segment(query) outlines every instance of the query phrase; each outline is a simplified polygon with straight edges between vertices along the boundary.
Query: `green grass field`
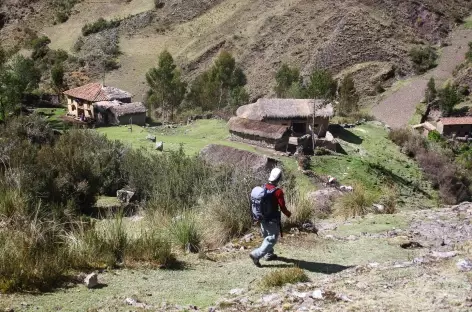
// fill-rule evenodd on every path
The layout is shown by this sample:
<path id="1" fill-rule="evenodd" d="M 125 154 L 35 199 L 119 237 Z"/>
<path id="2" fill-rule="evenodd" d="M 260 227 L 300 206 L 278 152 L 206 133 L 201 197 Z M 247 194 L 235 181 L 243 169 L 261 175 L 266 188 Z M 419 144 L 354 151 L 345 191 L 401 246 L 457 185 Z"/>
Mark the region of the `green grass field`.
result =
<path id="1" fill-rule="evenodd" d="M 63 121 L 61 117 L 65 116 L 67 112 L 66 108 L 36 108 L 35 112 L 42 115 L 46 117 L 48 122 L 52 128 L 61 131 L 65 130 L 70 128 L 71 126 Z"/>
<path id="2" fill-rule="evenodd" d="M 429 183 L 423 180 L 420 169 L 415 162 L 400 152 L 398 147 L 387 138 L 387 132 L 384 128 L 371 124 L 367 124 L 351 129 L 345 129 L 337 135 L 346 154 L 319 156 L 312 157 L 311 169 L 318 174 L 335 176 L 341 183 L 351 185 L 355 183 L 361 183 L 371 192 L 381 195 L 384 188 L 393 186 L 399 191 L 399 201 L 401 205 L 414 208 L 433 206 L 435 193 L 431 188 Z M 111 140 L 119 140 L 135 148 L 144 148 L 150 152 L 157 153 L 154 149 L 154 143 L 145 139 L 148 133 L 156 136 L 156 141 L 164 141 L 164 151 L 179 149 L 181 145 L 188 155 L 195 155 L 208 144 L 221 144 L 261 154 L 266 154 L 270 151 L 241 143 L 233 142 L 228 139 L 229 135 L 225 122 L 218 120 L 199 120 L 193 124 L 170 129 L 161 127 L 154 129 L 133 126 L 131 133 L 127 126 L 98 128 L 97 131 L 105 135 Z M 295 158 L 291 157 L 276 156 L 272 154 L 270 156 L 278 159 L 283 162 L 286 167 L 296 173 L 299 185 L 301 191 L 306 192 L 314 189 L 315 187 L 306 176 L 296 170 L 297 166 Z"/>

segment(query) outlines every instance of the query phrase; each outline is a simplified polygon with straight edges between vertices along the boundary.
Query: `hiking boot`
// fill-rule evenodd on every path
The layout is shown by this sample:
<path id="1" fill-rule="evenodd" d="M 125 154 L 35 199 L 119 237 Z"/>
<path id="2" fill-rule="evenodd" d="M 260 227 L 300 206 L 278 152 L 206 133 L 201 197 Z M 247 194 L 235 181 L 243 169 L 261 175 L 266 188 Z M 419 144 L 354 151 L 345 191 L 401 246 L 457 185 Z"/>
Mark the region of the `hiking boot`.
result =
<path id="1" fill-rule="evenodd" d="M 260 267 L 258 268 L 262 267 L 262 266 L 259 261 L 260 260 L 256 258 L 251 254 L 249 254 L 249 256 L 252 260 L 255 266 Z"/>
<path id="2" fill-rule="evenodd" d="M 272 261 L 277 259 L 279 257 L 275 254 L 266 254 L 268 255 L 264 256 L 264 260 L 268 261 Z"/>

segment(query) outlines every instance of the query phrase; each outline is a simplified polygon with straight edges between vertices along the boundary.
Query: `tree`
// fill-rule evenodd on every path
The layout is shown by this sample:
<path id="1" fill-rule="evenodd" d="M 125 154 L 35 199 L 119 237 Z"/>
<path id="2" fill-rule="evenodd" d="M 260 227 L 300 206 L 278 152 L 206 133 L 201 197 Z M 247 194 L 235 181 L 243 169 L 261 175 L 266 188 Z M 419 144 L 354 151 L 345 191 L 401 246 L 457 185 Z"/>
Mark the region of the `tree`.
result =
<path id="1" fill-rule="evenodd" d="M 219 54 L 211 68 L 201 74 L 193 81 L 186 101 L 195 107 L 199 107 L 204 111 L 216 109 L 220 109 L 227 106 L 238 106 L 247 102 L 249 97 L 244 87 L 247 82 L 246 76 L 241 68 L 237 66 L 235 59 L 228 52 L 224 51 Z"/>
<path id="2" fill-rule="evenodd" d="M 151 108 L 155 108 L 159 107 L 164 111 L 170 114 L 170 119 L 173 121 L 174 113 L 181 103 L 185 96 L 186 87 L 186 83 L 182 81 L 180 72 L 175 64 L 171 54 L 167 51 L 163 51 L 159 56 L 158 63 L 158 67 L 150 69 L 146 76 L 146 80 L 150 88 L 148 92 L 148 96 L 147 101 Z"/>
<path id="3" fill-rule="evenodd" d="M 437 91 L 435 85 L 435 81 L 433 77 L 431 77 L 427 85 L 427 89 L 425 91 L 425 100 L 427 105 L 429 105 L 436 99 L 437 95 Z"/>
<path id="4" fill-rule="evenodd" d="M 6 120 L 8 113 L 15 111 L 22 102 L 25 95 L 37 88 L 41 77 L 40 71 L 36 68 L 32 59 L 26 58 L 20 55 L 13 58 L 0 64 L 0 120 Z"/>
<path id="5" fill-rule="evenodd" d="M 51 68 L 51 80 L 53 87 L 59 95 L 61 92 L 64 88 L 64 68 L 62 64 L 58 63 Z"/>
<path id="6" fill-rule="evenodd" d="M 276 81 L 276 85 L 274 89 L 276 93 L 277 97 L 282 98 L 293 97 L 290 91 L 292 89 L 300 89 L 302 81 L 299 70 L 296 68 L 292 68 L 286 64 L 283 64 L 277 72 L 275 77 Z"/>
<path id="7" fill-rule="evenodd" d="M 330 72 L 323 70 L 319 69 L 315 69 L 312 73 L 310 77 L 310 81 L 307 89 L 308 97 L 312 98 L 325 99 L 334 99 L 335 95 L 336 95 L 337 83 L 333 78 Z"/>
<path id="8" fill-rule="evenodd" d="M 413 62 L 413 66 L 417 74 L 422 74 L 432 68 L 436 66 L 436 61 L 438 57 L 436 50 L 430 46 L 426 46 L 424 47 L 415 47 L 410 50 L 409 54 L 412 62 Z"/>
<path id="9" fill-rule="evenodd" d="M 358 107 L 359 96 L 356 91 L 354 81 L 350 75 L 347 75 L 341 82 L 339 98 L 339 112 L 341 116 L 345 116 L 357 111 Z"/>
<path id="10" fill-rule="evenodd" d="M 450 116 L 454 109 L 453 107 L 462 101 L 462 96 L 459 91 L 457 86 L 450 83 L 448 83 L 444 88 L 439 90 L 438 95 L 438 103 L 444 117 Z"/>

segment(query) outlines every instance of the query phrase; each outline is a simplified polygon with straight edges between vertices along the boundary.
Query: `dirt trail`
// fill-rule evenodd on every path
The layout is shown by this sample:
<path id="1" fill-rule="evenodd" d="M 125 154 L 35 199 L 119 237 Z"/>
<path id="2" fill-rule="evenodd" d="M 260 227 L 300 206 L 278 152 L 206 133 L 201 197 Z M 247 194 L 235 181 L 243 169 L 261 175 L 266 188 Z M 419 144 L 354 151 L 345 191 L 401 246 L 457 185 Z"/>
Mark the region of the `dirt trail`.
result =
<path id="1" fill-rule="evenodd" d="M 463 26 L 453 31 L 450 37 L 451 44 L 443 49 L 438 62 L 438 66 L 433 70 L 421 76 L 416 77 L 408 83 L 406 83 L 401 87 L 380 100 L 378 104 L 372 108 L 372 112 L 375 117 L 392 127 L 399 127 L 407 125 L 409 120 L 415 112 L 416 105 L 423 99 L 425 89 L 430 78 L 433 77 L 436 81 L 436 85 L 440 86 L 446 82 L 451 76 L 456 66 L 463 62 L 468 48 L 468 44 L 472 39 L 472 29 L 465 29 Z"/>

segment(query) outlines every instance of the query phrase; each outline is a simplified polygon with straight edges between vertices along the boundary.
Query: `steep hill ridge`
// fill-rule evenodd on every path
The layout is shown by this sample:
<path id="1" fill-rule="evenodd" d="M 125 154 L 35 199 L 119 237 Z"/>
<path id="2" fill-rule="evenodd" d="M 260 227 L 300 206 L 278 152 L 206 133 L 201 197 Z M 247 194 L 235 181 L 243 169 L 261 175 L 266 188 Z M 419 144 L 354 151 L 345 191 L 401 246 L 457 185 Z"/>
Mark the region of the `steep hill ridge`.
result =
<path id="1" fill-rule="evenodd" d="M 155 65 L 158 53 L 167 48 L 182 66 L 187 78 L 192 78 L 207 66 L 220 49 L 230 50 L 242 65 L 248 75 L 249 91 L 253 97 L 270 94 L 272 89 L 273 75 L 283 61 L 301 67 L 301 72 L 306 75 L 316 66 L 331 69 L 335 74 L 356 65 L 373 62 L 394 66 L 397 77 L 412 74 L 412 68 L 407 55 L 413 45 L 421 43 L 437 43 L 445 38 L 458 21 L 469 14 L 472 4 L 465 0 L 442 2 L 429 0 L 413 1 L 365 0 L 335 1 L 284 0 L 280 1 L 266 0 L 214 0 L 198 1 L 166 0 L 162 8 L 154 10 L 154 0 L 134 0 L 127 2 L 120 0 L 113 0 L 109 2 L 83 1 L 76 5 L 69 20 L 62 24 L 52 25 L 54 10 L 48 2 L 42 0 L 32 1 L 6 0 L 1 8 L 4 24 L 0 34 L 2 41 L 11 43 L 13 30 L 27 28 L 48 35 L 52 40 L 51 47 L 71 50 L 74 43 L 80 35 L 80 30 L 83 25 L 102 17 L 109 19 L 149 12 L 153 14 L 152 22 L 126 31 L 119 30 L 119 40 L 122 53 L 119 60 L 122 67 L 106 76 L 106 82 L 130 90 L 140 100 L 146 89 L 143 76 L 149 68 Z M 21 5 L 31 7 L 30 11 L 20 10 Z M 372 87 L 378 81 L 368 81 Z"/>

